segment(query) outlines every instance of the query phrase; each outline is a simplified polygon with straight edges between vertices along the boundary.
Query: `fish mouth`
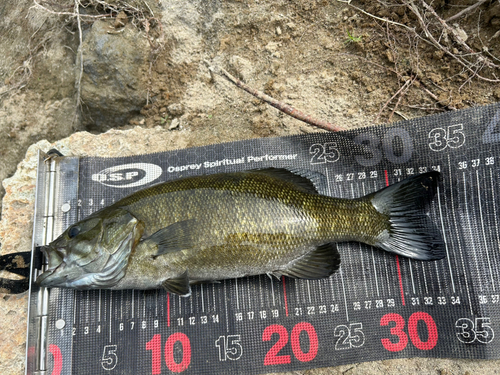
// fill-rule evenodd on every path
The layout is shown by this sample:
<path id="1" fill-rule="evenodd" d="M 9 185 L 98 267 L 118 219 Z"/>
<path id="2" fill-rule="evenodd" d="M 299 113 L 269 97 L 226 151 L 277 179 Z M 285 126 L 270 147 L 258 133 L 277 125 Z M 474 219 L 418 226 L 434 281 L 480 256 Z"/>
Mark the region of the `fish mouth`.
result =
<path id="1" fill-rule="evenodd" d="M 47 268 L 42 274 L 37 277 L 36 282 L 39 286 L 48 287 L 52 285 L 56 282 L 58 278 L 51 278 L 52 276 L 56 276 L 62 269 L 66 267 L 66 263 L 64 261 L 64 256 L 62 251 L 58 249 L 47 246 L 42 246 L 41 251 L 45 256 L 48 262 Z"/>

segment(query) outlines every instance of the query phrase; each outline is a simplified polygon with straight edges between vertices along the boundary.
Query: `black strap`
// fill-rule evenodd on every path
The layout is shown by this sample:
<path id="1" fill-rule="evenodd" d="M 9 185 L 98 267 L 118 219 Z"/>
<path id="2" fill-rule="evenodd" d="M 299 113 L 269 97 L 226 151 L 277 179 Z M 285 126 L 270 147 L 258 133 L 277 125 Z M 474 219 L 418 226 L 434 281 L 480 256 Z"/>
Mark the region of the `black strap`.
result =
<path id="1" fill-rule="evenodd" d="M 25 277 L 20 280 L 15 280 L 3 278 L 0 278 L 0 293 L 17 294 L 25 292 L 29 289 L 30 274 L 31 252 L 20 252 L 8 254 L 0 256 L 0 270 L 6 271 L 15 274 Z M 34 250 L 36 251 L 35 264 L 40 268 L 41 266 L 42 256 L 39 246 Z"/>

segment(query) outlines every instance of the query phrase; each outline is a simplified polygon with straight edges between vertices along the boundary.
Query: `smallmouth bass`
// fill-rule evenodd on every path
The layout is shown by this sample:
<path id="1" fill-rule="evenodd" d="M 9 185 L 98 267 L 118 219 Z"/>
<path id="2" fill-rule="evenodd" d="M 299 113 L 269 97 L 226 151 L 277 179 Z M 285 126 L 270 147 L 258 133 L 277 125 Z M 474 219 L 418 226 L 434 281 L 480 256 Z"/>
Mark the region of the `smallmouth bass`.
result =
<path id="1" fill-rule="evenodd" d="M 335 244 L 339 242 L 356 241 L 407 257 L 422 260 L 435 260 L 445 257 L 444 243 L 440 231 L 425 212 L 437 191 L 439 172 L 431 172 L 414 176 L 378 191 L 356 199 L 334 198 L 319 194 L 315 186 L 321 182 L 322 174 L 306 170 L 269 168 L 265 169 L 190 177 L 154 185 L 134 193 L 72 225 L 54 241 L 42 249 L 48 260 L 47 269 L 35 280 L 40 286 L 82 289 L 154 289 L 163 287 L 169 292 L 185 296 L 191 295 L 191 284 L 263 274 L 309 279 L 325 278 L 334 273 L 340 267 L 340 257 Z"/>

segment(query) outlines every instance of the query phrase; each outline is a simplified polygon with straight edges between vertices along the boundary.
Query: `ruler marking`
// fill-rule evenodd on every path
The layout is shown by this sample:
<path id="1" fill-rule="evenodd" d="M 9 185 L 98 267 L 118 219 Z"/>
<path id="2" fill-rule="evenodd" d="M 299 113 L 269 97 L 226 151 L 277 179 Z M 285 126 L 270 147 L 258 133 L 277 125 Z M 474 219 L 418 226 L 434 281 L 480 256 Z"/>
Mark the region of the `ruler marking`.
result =
<path id="1" fill-rule="evenodd" d="M 203 292 L 204 294 L 203 284 L 200 284 L 200 292 L 201 306 L 201 310 L 204 314 L 205 311 L 204 306 L 204 297 Z"/>
<path id="2" fill-rule="evenodd" d="M 98 306 L 98 322 L 101 322 L 101 307 L 102 295 L 102 291 L 100 288 L 98 294 L 99 295 Z"/>
<path id="3" fill-rule="evenodd" d="M 401 271 L 399 257 L 400 256 L 396 255 L 396 259 L 397 269 L 399 281 L 400 291 L 401 295 L 402 305 L 405 306 L 405 301 L 403 285 Z"/>
<path id="4" fill-rule="evenodd" d="M 472 247 L 469 249 L 472 254 L 474 259 L 478 277 L 480 274 L 479 263 L 475 249 L 476 248 L 473 234 L 472 225 L 470 218 L 470 214 L 468 205 L 467 186 L 467 180 L 466 176 L 465 171 L 462 173 L 463 177 L 464 199 L 464 205 L 466 213 L 468 229 L 470 236 Z M 483 291 L 483 285 L 479 277 L 478 279 L 479 286 L 482 293 Z"/>
<path id="5" fill-rule="evenodd" d="M 248 309 L 250 310 L 252 306 L 251 305 L 251 292 L 249 278 L 247 275 L 246 280 L 247 289 L 248 299 Z"/>
<path id="6" fill-rule="evenodd" d="M 335 295 L 333 283 L 333 277 L 331 277 L 329 278 L 330 290 L 331 288 L 332 301 L 335 301 Z"/>
<path id="7" fill-rule="evenodd" d="M 326 280 L 322 279 L 323 280 L 318 280 L 317 285 L 318 290 L 320 299 L 321 304 L 323 301 L 323 286 L 321 285 L 323 281 L 326 283 Z"/>
<path id="8" fill-rule="evenodd" d="M 284 297 L 285 313 L 288 318 L 288 314 L 289 316 L 288 308 L 287 294 L 286 287 L 286 283 L 284 275 L 283 277 L 282 275 L 283 293 Z"/>
<path id="9" fill-rule="evenodd" d="M 427 295 L 429 292 L 427 280 L 425 269 L 425 263 L 423 263 L 421 264 L 422 268 L 422 272 L 424 283 L 424 287 Z"/>
<path id="10" fill-rule="evenodd" d="M 167 293 L 167 327 L 170 327 L 171 321 L 171 317 L 170 300 L 170 293 Z"/>
<path id="11" fill-rule="evenodd" d="M 109 317 L 109 341 L 111 344 L 112 338 L 112 329 L 113 315 L 112 311 L 113 309 L 112 296 L 113 294 L 111 290 L 110 293 L 110 300 Z"/>
<path id="12" fill-rule="evenodd" d="M 259 294 L 260 308 L 264 307 L 263 306 L 263 293 L 262 286 L 261 275 L 258 275 L 258 280 Z"/>
<path id="13" fill-rule="evenodd" d="M 454 224 L 455 230 L 459 251 L 461 262 L 462 268 L 464 273 L 464 277 L 467 295 L 469 303 L 470 311 L 471 315 L 474 315 L 472 305 L 469 287 L 468 282 L 467 274 L 463 257 L 463 253 L 460 238 L 458 235 L 459 231 L 458 229 L 458 225 L 455 213 L 455 206 L 453 196 L 453 189 L 450 189 L 451 202 L 452 208 L 451 206 L 451 211 Z M 446 157 L 448 158 L 449 174 L 449 181 L 452 182 L 451 168 L 451 164 L 449 155 Z"/>
<path id="14" fill-rule="evenodd" d="M 216 287 L 215 284 L 212 284 L 211 287 L 212 291 L 213 303 L 213 307 L 214 311 L 217 311 L 216 290 L 215 292 Z"/>
<path id="15" fill-rule="evenodd" d="M 224 280 L 223 283 L 223 291 L 225 298 L 224 297 L 225 314 L 226 328 L 226 332 L 229 332 L 229 325 L 228 306 L 227 289 L 227 285 L 226 281 L 228 280 Z"/>
<path id="16" fill-rule="evenodd" d="M 238 279 L 235 279 L 235 284 L 236 300 L 236 305 L 238 310 L 240 309 L 239 300 L 238 283 Z"/>
<path id="17" fill-rule="evenodd" d="M 131 299 L 132 299 L 131 303 L 131 307 L 132 319 L 135 319 L 135 313 L 134 306 L 135 308 L 134 300 L 135 302 L 134 290 L 132 290 L 132 294 Z"/>
<path id="18" fill-rule="evenodd" d="M 192 294 L 189 298 L 190 310 L 191 314 L 195 313 L 194 312 L 194 305 L 193 303 L 194 299 L 194 295 Z"/>
<path id="19" fill-rule="evenodd" d="M 491 283 L 494 291 L 496 290 L 493 275 L 488 247 L 487 243 L 485 230 L 484 219 L 482 210 L 481 197 L 482 199 L 481 192 L 481 188 L 479 178 L 479 172 L 476 168 L 476 176 L 478 199 L 479 212 L 482 231 L 482 234 L 484 243 L 484 247 L 486 254 L 488 265 L 489 270 L 491 279 Z"/>
<path id="20" fill-rule="evenodd" d="M 157 318 L 158 314 L 158 289 L 156 289 L 155 292 L 155 315 Z M 191 310 L 192 312 L 192 307 Z M 192 299 L 191 300 L 192 302 Z"/>
<path id="21" fill-rule="evenodd" d="M 450 254 L 448 246 L 448 241 L 446 235 L 442 210 L 440 191 L 439 183 L 437 187 L 438 208 L 441 226 L 441 230 L 445 247 L 446 254 L 448 266 L 450 274 L 450 278 L 452 286 L 453 293 L 456 293 L 455 285 L 452 268 L 451 265 Z M 439 272 L 435 273 L 439 279 Z M 437 267 L 436 265 L 436 269 L 437 271 Z M 450 181 L 451 183 L 451 178 Z"/>
<path id="22" fill-rule="evenodd" d="M 378 279 L 375 260 L 374 251 L 373 247 L 372 246 L 371 251 L 372 261 L 374 273 L 373 273 L 375 281 L 376 289 L 378 298 L 380 296 L 380 292 L 379 288 Z"/>
<path id="23" fill-rule="evenodd" d="M 310 280 L 306 280 L 306 285 L 307 287 L 308 299 L 310 305 L 312 302 L 311 296 L 310 285 Z"/>
<path id="24" fill-rule="evenodd" d="M 500 245 L 500 240 L 499 225 L 497 217 L 496 201 L 495 192 L 492 169 L 491 168 L 489 169 L 490 175 L 490 181 L 492 196 L 492 201 L 493 211 L 494 215 L 493 216 L 495 224 L 496 241 L 497 245 Z M 498 268 L 497 271 L 498 273 Z"/>
<path id="25" fill-rule="evenodd" d="M 344 301 L 345 305 L 346 317 L 347 322 L 349 322 L 349 317 L 347 300 L 346 293 L 345 289 L 344 280 L 342 269 L 342 267 L 339 268 L 341 281 L 342 286 Z"/>
<path id="26" fill-rule="evenodd" d="M 275 298 L 274 285 L 273 280 L 271 275 L 270 277 L 271 292 L 272 300 L 272 305 L 275 306 L 276 306 Z"/>
<path id="27" fill-rule="evenodd" d="M 410 258 L 408 258 L 408 263 L 410 272 L 410 276 L 412 287 L 413 294 L 417 294 L 416 292 L 414 279 L 413 274 L 412 263 Z"/>

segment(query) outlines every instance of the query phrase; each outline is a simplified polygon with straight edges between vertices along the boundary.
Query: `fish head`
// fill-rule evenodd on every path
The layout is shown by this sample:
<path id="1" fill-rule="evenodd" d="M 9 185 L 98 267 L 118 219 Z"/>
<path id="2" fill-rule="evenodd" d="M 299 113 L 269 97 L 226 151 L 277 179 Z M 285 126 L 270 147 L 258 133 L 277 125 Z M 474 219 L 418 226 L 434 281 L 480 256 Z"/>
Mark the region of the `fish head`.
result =
<path id="1" fill-rule="evenodd" d="M 117 284 L 125 274 L 129 256 L 139 241 L 144 231 L 144 224 L 124 209 L 106 209 L 96 213 L 66 229 L 60 236 L 48 245 L 41 247 L 48 261 L 47 269 L 36 279 L 37 284 L 44 287 L 57 287 L 81 289 L 103 289 L 110 288 Z"/>

